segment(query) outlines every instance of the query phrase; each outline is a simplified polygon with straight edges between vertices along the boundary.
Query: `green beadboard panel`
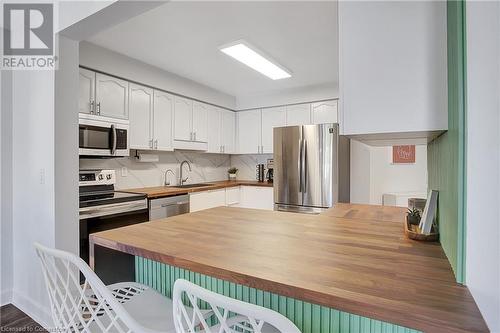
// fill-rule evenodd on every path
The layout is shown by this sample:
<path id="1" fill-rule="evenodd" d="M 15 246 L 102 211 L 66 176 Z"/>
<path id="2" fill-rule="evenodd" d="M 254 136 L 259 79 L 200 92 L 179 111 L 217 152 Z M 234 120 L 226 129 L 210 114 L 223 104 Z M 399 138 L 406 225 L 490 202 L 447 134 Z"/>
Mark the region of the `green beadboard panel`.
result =
<path id="1" fill-rule="evenodd" d="M 269 308 L 282 314 L 291 320 L 304 333 L 419 333 L 419 331 L 404 327 L 340 311 L 330 308 L 310 303 L 264 291 L 193 272 L 140 257 L 135 257 L 135 267 L 136 281 L 152 287 L 167 297 L 171 297 L 174 283 L 176 279 L 183 278 L 212 291 L 237 299 Z M 201 307 L 207 306 L 202 302 Z"/>
<path id="2" fill-rule="evenodd" d="M 428 179 L 429 189 L 438 190 L 439 192 L 437 217 L 440 234 L 440 241 L 453 269 L 458 282 L 463 284 L 465 273 L 465 197 L 466 171 L 465 167 L 466 155 L 465 137 L 466 131 L 466 89 L 465 14 L 465 1 L 447 1 L 448 87 L 448 131 L 428 144 Z"/>

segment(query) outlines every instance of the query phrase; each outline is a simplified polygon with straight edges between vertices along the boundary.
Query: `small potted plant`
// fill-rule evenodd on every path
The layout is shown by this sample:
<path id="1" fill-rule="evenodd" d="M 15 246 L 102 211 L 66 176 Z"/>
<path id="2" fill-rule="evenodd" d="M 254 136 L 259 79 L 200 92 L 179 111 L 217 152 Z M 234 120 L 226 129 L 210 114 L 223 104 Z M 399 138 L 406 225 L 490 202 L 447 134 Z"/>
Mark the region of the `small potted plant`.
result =
<path id="1" fill-rule="evenodd" d="M 413 209 L 408 209 L 407 214 L 407 219 L 410 225 L 417 225 L 420 223 L 421 215 L 421 211 L 415 208 L 411 208 Z"/>
<path id="2" fill-rule="evenodd" d="M 231 167 L 228 171 L 229 180 L 236 180 L 236 175 L 238 171 L 238 169 L 234 167 Z"/>

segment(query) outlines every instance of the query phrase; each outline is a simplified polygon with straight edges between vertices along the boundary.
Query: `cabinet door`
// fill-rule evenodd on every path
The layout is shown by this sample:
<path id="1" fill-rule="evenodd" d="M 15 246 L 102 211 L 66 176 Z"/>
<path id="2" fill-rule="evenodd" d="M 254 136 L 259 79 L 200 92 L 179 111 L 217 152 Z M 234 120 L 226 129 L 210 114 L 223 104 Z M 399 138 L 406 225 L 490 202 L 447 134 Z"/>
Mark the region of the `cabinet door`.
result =
<path id="1" fill-rule="evenodd" d="M 311 104 L 312 123 L 315 124 L 334 123 L 338 122 L 338 100 L 332 100 L 330 101 L 319 102 Z"/>
<path id="2" fill-rule="evenodd" d="M 270 210 L 273 210 L 274 205 L 273 194 L 273 188 L 271 187 L 245 186 L 241 186 L 241 198 L 240 203 L 238 207 Z"/>
<path id="3" fill-rule="evenodd" d="M 226 202 L 225 202 L 227 206 L 237 206 L 240 202 L 240 186 L 237 186 L 233 187 L 229 187 L 225 189 L 226 198 Z"/>
<path id="4" fill-rule="evenodd" d="M 130 146 L 131 149 L 153 149 L 152 122 L 153 100 L 153 89 L 131 83 L 130 86 L 129 106 Z"/>
<path id="5" fill-rule="evenodd" d="M 311 105 L 308 103 L 305 104 L 301 104 L 293 105 L 286 106 L 286 120 L 287 126 L 304 125 L 311 125 Z"/>
<path id="6" fill-rule="evenodd" d="M 222 110 L 222 141 L 223 153 L 230 154 L 235 153 L 235 133 L 236 123 L 235 112 L 230 111 L 226 110 Z"/>
<path id="7" fill-rule="evenodd" d="M 238 148 L 238 153 L 243 154 L 256 154 L 260 152 L 261 140 L 261 110 L 251 110 L 249 111 L 245 111 L 237 112 L 237 126 Z"/>
<path id="8" fill-rule="evenodd" d="M 202 142 L 208 142 L 208 112 L 211 107 L 206 104 L 198 102 L 194 102 L 193 107 L 192 124 L 194 139 L 193 141 Z"/>
<path id="9" fill-rule="evenodd" d="M 97 104 L 96 107 L 97 113 L 103 116 L 125 119 L 128 119 L 128 81 L 123 80 L 102 74 L 98 73 L 96 75 L 96 100 Z"/>
<path id="10" fill-rule="evenodd" d="M 174 102 L 174 97 L 167 93 L 160 91 L 154 91 L 154 97 L 153 136 L 155 149 L 168 151 L 173 150 L 172 139 L 173 116 Z"/>
<path id="11" fill-rule="evenodd" d="M 273 128 L 276 127 L 286 126 L 286 115 L 284 107 L 274 107 L 270 108 L 262 109 L 262 153 L 273 153 Z"/>
<path id="12" fill-rule="evenodd" d="M 207 152 L 212 153 L 222 153 L 222 145 L 221 141 L 222 133 L 221 109 L 215 107 L 211 107 L 208 112 L 208 148 Z"/>
<path id="13" fill-rule="evenodd" d="M 192 193 L 190 195 L 190 212 L 193 212 L 201 210 L 208 209 L 216 207 L 225 206 L 225 189 L 220 189 L 218 190 L 211 190 Z"/>
<path id="14" fill-rule="evenodd" d="M 79 71 L 79 94 L 78 109 L 80 113 L 94 113 L 95 109 L 95 72 L 86 69 L 80 68 Z"/>
<path id="15" fill-rule="evenodd" d="M 192 139 L 192 101 L 188 99 L 176 96 L 174 99 L 174 140 L 191 141 Z"/>

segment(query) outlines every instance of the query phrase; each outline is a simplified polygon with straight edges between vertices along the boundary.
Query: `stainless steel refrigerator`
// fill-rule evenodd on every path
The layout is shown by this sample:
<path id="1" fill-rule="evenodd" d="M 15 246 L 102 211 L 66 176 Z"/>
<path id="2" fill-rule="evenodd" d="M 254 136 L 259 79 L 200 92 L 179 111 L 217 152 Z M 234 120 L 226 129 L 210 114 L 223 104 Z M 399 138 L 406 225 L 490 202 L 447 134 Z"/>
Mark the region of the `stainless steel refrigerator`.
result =
<path id="1" fill-rule="evenodd" d="M 319 125 L 290 126 L 274 128 L 273 138 L 274 142 L 274 194 L 275 210 L 305 213 L 318 213 L 333 206 L 336 202 L 350 202 L 350 196 L 350 142 L 348 138 L 339 135 L 339 129 L 338 124 L 323 124 Z"/>

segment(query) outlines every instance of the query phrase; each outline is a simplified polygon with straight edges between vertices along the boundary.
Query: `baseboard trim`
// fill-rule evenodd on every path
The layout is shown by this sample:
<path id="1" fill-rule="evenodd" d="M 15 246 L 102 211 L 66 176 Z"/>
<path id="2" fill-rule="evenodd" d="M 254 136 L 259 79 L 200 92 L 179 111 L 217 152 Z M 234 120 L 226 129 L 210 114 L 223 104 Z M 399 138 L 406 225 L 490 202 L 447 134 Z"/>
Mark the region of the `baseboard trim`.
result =
<path id="1" fill-rule="evenodd" d="M 45 329 L 50 332 L 53 325 L 52 326 L 51 312 L 47 311 L 48 307 L 35 302 L 29 297 L 23 294 L 18 291 L 14 290 L 12 293 L 12 304 L 28 315 Z"/>
<path id="2" fill-rule="evenodd" d="M 0 292 L 0 306 L 1 306 L 12 303 L 12 290 L 10 289 L 5 289 Z"/>

